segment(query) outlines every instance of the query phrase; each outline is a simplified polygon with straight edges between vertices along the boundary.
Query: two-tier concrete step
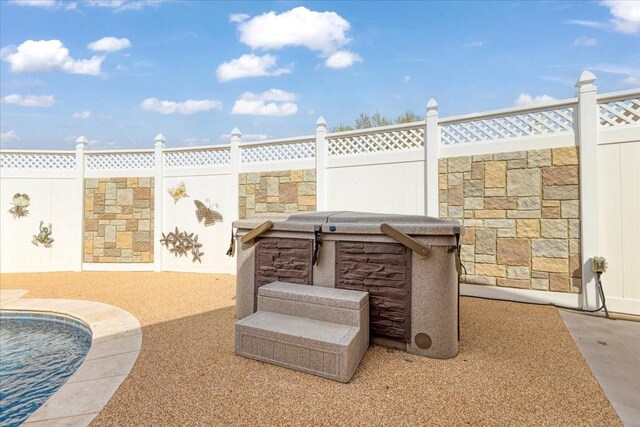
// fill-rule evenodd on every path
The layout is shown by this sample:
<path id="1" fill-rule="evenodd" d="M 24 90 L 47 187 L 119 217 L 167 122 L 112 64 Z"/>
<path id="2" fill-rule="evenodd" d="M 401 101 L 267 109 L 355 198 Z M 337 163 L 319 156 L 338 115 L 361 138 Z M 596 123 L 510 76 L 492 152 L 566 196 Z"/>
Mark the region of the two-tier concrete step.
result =
<path id="1" fill-rule="evenodd" d="M 239 355 L 343 382 L 349 382 L 369 344 L 369 312 L 368 293 L 363 292 L 279 282 L 275 282 L 258 289 L 258 311 L 235 323 L 235 352 Z"/>

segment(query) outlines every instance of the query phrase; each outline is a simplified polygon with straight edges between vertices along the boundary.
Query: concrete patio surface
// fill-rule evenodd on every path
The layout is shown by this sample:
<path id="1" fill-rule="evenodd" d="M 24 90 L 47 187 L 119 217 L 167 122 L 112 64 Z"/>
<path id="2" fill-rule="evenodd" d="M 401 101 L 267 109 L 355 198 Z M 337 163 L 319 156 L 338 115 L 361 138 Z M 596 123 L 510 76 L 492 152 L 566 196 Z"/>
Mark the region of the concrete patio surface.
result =
<path id="1" fill-rule="evenodd" d="M 106 406 L 93 421 L 92 425 L 449 425 L 601 425 L 614 426 L 622 424 L 566 328 L 558 311 L 553 308 L 467 298 L 461 300 L 461 339 L 459 356 L 449 360 L 434 360 L 379 346 L 370 347 L 348 385 L 233 355 L 233 339 L 235 283 L 233 276 L 175 273 L 83 273 L 2 274 L 0 284 L 3 289 L 29 289 L 26 298 L 61 298 L 100 301 L 129 311 L 139 319 L 143 334 L 142 350 L 131 372 Z"/>
<path id="2" fill-rule="evenodd" d="M 568 329 L 604 391 L 626 427 L 640 427 L 640 322 L 636 322 L 621 320 L 611 320 L 600 316 L 588 315 L 562 310 L 561 315 Z"/>

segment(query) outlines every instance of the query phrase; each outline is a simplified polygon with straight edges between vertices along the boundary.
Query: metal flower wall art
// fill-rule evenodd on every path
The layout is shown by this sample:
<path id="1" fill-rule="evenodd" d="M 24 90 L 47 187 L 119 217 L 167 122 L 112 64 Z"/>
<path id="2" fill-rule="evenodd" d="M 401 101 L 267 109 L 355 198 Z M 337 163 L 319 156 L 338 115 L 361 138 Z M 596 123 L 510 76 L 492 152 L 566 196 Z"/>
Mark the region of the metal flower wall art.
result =
<path id="1" fill-rule="evenodd" d="M 176 203 L 181 199 L 189 196 L 187 193 L 185 184 L 186 183 L 182 182 L 174 187 L 173 187 L 168 190 L 169 194 L 173 197 L 174 203 Z"/>
<path id="2" fill-rule="evenodd" d="M 17 193 L 13 196 L 12 203 L 13 207 L 7 211 L 12 214 L 14 219 L 19 218 L 25 217 L 29 214 L 29 210 L 25 209 L 30 205 L 30 197 L 26 194 Z"/>
<path id="3" fill-rule="evenodd" d="M 205 204 L 199 200 L 193 200 L 196 207 L 196 217 L 199 223 L 203 222 L 205 227 L 213 225 L 217 222 L 223 222 L 223 216 L 219 212 L 212 209 L 208 198 Z"/>
<path id="4" fill-rule="evenodd" d="M 202 247 L 202 243 L 198 243 L 198 235 L 194 235 L 194 233 L 180 232 L 176 226 L 175 232 L 171 232 L 166 235 L 162 232 L 162 239 L 160 239 L 160 243 L 164 245 L 172 253 L 177 257 L 181 257 L 183 256 L 188 257 L 189 253 L 193 256 L 192 261 L 194 263 L 197 261 L 202 263 L 201 258 L 205 253 L 199 251 Z"/>
<path id="5" fill-rule="evenodd" d="M 49 226 L 44 226 L 44 222 L 40 220 L 39 232 L 37 235 L 33 235 L 32 243 L 36 246 L 42 245 L 46 248 L 50 248 L 55 239 L 51 238 L 52 230 L 52 224 L 47 225 Z"/>

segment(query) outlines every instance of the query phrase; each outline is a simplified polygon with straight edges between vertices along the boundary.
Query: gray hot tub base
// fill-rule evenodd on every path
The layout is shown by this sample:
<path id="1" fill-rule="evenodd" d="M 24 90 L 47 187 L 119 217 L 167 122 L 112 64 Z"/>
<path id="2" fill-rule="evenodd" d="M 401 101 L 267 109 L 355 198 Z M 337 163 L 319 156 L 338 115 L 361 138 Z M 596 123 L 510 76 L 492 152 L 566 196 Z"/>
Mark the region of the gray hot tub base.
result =
<path id="1" fill-rule="evenodd" d="M 305 372 L 341 382 L 349 382 L 369 344 L 369 316 L 368 293 L 298 285 L 279 282 L 260 287 L 258 297 L 258 311 L 235 323 L 235 351 L 238 355 Z"/>

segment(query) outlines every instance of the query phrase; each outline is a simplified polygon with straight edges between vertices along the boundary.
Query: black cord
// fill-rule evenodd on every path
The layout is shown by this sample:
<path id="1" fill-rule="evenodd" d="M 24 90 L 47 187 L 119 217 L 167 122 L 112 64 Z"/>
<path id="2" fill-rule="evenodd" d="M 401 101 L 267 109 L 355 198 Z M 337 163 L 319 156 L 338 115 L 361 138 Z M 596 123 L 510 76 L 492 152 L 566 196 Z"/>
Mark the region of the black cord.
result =
<path id="1" fill-rule="evenodd" d="M 596 272 L 596 288 L 602 300 L 602 303 L 600 307 L 596 309 L 583 309 L 568 307 L 560 305 L 552 304 L 554 307 L 590 313 L 595 313 L 601 311 L 604 307 L 606 316 L 609 317 L 608 312 L 606 308 L 606 302 L 600 278 L 602 272 Z"/>
<path id="2" fill-rule="evenodd" d="M 599 293 L 602 300 L 602 305 L 596 309 L 590 310 L 579 308 L 564 306 L 552 303 L 539 303 L 535 302 L 519 301 L 507 299 L 498 299 L 486 297 L 474 296 L 469 295 L 465 295 L 465 297 L 496 301 L 497 300 L 501 301 L 505 301 L 523 304 L 542 306 L 554 306 L 552 307 L 582 312 L 591 313 L 600 312 L 604 307 L 605 313 L 607 318 L 609 318 L 608 311 L 606 305 L 605 297 L 601 283 L 600 277 L 601 273 L 596 273 L 596 287 Z"/>

